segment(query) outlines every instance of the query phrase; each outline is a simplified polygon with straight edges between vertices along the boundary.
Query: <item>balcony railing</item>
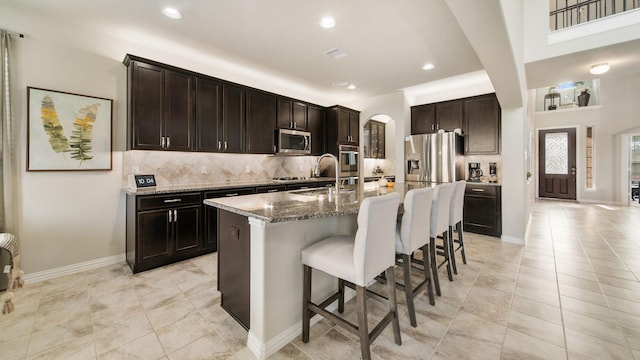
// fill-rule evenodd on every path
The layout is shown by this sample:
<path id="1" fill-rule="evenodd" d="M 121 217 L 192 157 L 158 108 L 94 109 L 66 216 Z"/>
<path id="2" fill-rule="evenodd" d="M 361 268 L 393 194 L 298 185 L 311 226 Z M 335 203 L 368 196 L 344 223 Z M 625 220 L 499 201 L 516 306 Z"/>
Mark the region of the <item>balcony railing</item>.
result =
<path id="1" fill-rule="evenodd" d="M 640 7 L 640 0 L 550 0 L 550 28 L 552 31 L 561 29 L 626 11 L 632 10 Z"/>

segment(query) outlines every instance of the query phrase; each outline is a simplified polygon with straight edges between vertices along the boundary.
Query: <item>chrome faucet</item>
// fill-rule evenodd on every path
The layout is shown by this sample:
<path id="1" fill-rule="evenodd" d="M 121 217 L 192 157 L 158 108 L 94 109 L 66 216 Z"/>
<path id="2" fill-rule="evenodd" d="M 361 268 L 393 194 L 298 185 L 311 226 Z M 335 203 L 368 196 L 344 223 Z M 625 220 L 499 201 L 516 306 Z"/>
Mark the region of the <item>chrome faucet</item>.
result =
<path id="1" fill-rule="evenodd" d="M 335 194 L 337 195 L 339 192 L 339 175 L 338 177 L 339 163 L 337 157 L 330 153 L 326 153 L 321 155 L 318 159 L 316 166 L 319 170 L 320 163 L 323 158 L 328 157 L 332 158 L 334 160 L 335 168 Z"/>

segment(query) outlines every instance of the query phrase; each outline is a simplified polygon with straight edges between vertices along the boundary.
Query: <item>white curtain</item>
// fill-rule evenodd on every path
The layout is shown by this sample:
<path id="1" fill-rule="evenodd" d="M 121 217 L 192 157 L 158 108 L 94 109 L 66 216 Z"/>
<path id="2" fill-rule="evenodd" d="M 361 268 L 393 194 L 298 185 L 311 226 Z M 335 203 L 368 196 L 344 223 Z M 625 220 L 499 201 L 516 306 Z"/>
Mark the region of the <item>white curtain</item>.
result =
<path id="1" fill-rule="evenodd" d="M 7 232 L 10 223 L 9 219 L 11 206 L 11 179 L 13 175 L 11 172 L 12 154 L 13 145 L 12 142 L 12 116 L 10 96 L 10 54 L 11 34 L 4 30 L 0 30 L 0 90 L 1 94 L 0 105 L 0 207 L 0 232 Z"/>

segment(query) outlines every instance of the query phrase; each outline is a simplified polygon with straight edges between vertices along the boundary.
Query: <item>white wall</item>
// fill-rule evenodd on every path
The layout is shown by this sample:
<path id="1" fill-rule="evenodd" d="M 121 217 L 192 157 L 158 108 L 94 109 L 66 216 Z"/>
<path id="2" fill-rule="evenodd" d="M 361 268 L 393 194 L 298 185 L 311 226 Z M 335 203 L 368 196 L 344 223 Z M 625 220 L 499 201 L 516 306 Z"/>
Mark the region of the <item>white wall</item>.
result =
<path id="1" fill-rule="evenodd" d="M 100 39 L 87 43 L 84 49 L 64 40 L 72 35 L 65 31 L 59 31 L 44 19 L 26 17 L 20 12 L 0 5 L 0 22 L 5 28 L 26 34 L 24 39 L 13 39 L 13 70 L 12 89 L 16 142 L 16 156 L 20 165 L 14 197 L 15 231 L 22 243 L 22 266 L 27 274 L 57 267 L 123 254 L 125 224 L 124 197 L 120 190 L 122 153 L 124 148 L 126 115 L 125 111 L 126 83 L 124 67 L 119 61 L 85 49 L 90 47 L 101 48 L 106 45 Z M 113 171 L 62 172 L 26 172 L 27 103 L 26 86 L 31 86 L 114 99 L 113 116 Z"/>
<path id="2" fill-rule="evenodd" d="M 632 75 L 619 78 L 612 78 L 604 76 L 601 80 L 601 106 L 581 108 L 570 110 L 538 112 L 534 114 L 536 133 L 538 129 L 566 127 L 577 127 L 577 165 L 577 200 L 589 202 L 624 203 L 622 183 L 625 176 L 624 172 L 620 165 L 621 161 L 621 147 L 615 143 L 620 144 L 620 135 L 631 133 L 640 126 L 640 105 L 637 100 L 637 95 L 640 91 L 640 72 Z M 595 142 L 594 146 L 595 156 L 595 190 L 585 190 L 585 173 L 586 151 L 585 146 L 586 126 L 593 126 Z"/>
<path id="3" fill-rule="evenodd" d="M 640 25 L 638 21 L 640 17 L 640 11 L 636 10 L 594 21 L 563 30 L 555 31 L 555 37 L 559 33 L 567 37 L 571 40 L 554 43 L 550 43 L 548 37 L 550 30 L 548 21 L 539 21 L 549 18 L 549 0 L 525 0 L 524 5 L 524 42 L 526 46 L 524 50 L 524 59 L 525 63 L 609 45 L 634 40 L 640 38 Z M 594 35 L 588 36 L 590 27 L 599 32 Z M 628 22 L 624 19 L 629 19 L 629 24 L 634 22 L 637 24 L 614 28 Z M 607 31 L 604 29 L 612 29 Z"/>
<path id="4" fill-rule="evenodd" d="M 367 120 L 374 116 L 383 114 L 393 118 L 395 125 L 394 134 L 390 134 L 386 137 L 387 149 L 391 143 L 394 147 L 394 159 L 387 159 L 395 162 L 395 174 L 397 182 L 404 182 L 404 173 L 402 164 L 404 163 L 404 137 L 410 134 L 410 108 L 402 91 L 389 94 L 383 95 L 347 104 L 345 106 L 361 111 L 360 116 L 360 144 L 364 143 L 362 137 L 364 133 L 363 128 Z M 361 166 L 361 172 L 363 171 Z"/>

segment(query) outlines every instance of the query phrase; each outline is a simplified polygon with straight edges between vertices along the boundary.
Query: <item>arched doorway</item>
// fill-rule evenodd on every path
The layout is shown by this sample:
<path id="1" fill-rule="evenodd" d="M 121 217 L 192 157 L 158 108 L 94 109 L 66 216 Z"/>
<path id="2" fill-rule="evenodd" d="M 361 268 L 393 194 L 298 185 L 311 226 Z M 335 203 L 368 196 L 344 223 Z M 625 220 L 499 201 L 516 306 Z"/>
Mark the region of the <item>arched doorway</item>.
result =
<path id="1" fill-rule="evenodd" d="M 396 157 L 398 153 L 395 140 L 396 134 L 396 121 L 388 115 L 384 114 L 377 114 L 368 118 L 363 124 L 361 149 L 363 156 L 362 177 L 366 180 L 367 178 L 385 176 L 395 176 L 396 172 Z"/>

